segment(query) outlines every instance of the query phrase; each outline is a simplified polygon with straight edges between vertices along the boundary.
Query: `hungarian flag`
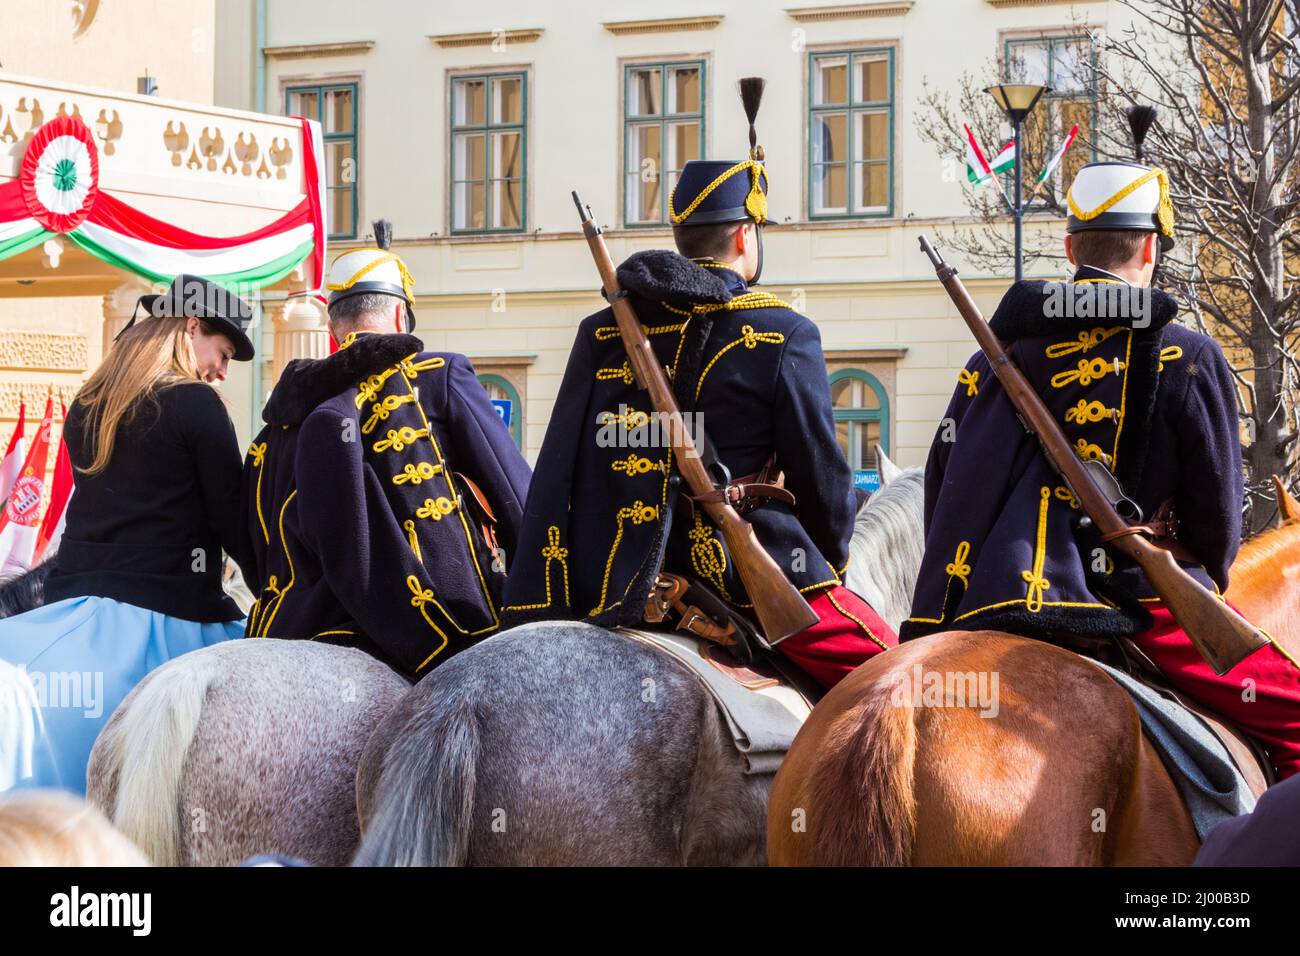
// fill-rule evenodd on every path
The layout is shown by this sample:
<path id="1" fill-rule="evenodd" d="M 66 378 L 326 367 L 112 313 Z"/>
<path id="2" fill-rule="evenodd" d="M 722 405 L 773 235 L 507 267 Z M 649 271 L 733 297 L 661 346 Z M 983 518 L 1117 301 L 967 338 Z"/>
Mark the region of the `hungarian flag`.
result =
<path id="1" fill-rule="evenodd" d="M 65 526 L 67 506 L 74 489 L 74 476 L 66 443 L 61 436 L 57 453 L 50 502 L 39 530 L 32 564 L 38 563 L 49 553 L 56 551 Z M 61 406 L 62 416 L 66 423 L 66 406 Z"/>
<path id="2" fill-rule="evenodd" d="M 967 139 L 967 169 L 968 181 L 977 186 L 989 181 L 993 176 L 1011 171 L 1014 167 L 1015 155 L 1014 142 L 1008 142 L 990 164 L 985 157 L 968 125 L 963 124 Z"/>
<path id="3" fill-rule="evenodd" d="M 1016 149 L 1015 151 L 1014 141 L 1009 141 L 992 161 L 991 166 L 992 172 L 996 174 L 1003 174 L 1012 172 L 1014 168 Z"/>
<path id="4" fill-rule="evenodd" d="M 52 423 L 52 397 L 47 400 L 47 406 L 39 429 L 0 517 L 0 578 L 29 570 L 33 561 L 40 523 L 40 514 L 46 476 L 48 471 L 48 448 Z"/>
<path id="5" fill-rule="evenodd" d="M 1078 132 L 1078 124 L 1074 124 L 1063 143 L 1053 155 L 1037 179 L 1037 183 L 1041 184 L 1047 180 L 1073 142 Z"/>
<path id="6" fill-rule="evenodd" d="M 993 173 L 968 124 L 963 124 L 967 139 L 967 170 L 968 180 L 975 185 L 980 185 L 992 178 Z"/>
<path id="7" fill-rule="evenodd" d="M 25 402 L 20 400 L 20 404 L 18 420 L 4 456 L 0 461 L 0 509 L 7 500 L 20 471 L 26 453 L 25 426 Z"/>

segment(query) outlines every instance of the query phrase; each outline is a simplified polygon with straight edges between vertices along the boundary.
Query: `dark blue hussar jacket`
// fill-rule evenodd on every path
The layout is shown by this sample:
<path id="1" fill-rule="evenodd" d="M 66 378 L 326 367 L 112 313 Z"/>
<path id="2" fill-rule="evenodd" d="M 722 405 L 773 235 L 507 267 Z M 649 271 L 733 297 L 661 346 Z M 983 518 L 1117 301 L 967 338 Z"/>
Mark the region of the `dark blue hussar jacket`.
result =
<path id="1" fill-rule="evenodd" d="M 410 335 L 362 334 L 336 354 L 320 360 L 298 360 L 285 367 L 263 414 L 267 424 L 249 449 L 243 476 L 242 517 L 256 556 L 256 578 L 247 582 L 258 599 L 249 617 L 247 636 L 320 640 L 363 648 L 411 677 L 499 627 L 499 594 L 507 557 L 493 554 L 485 543 L 465 475 L 480 488 L 497 520 L 497 540 L 506 555 L 513 554 L 530 472 L 464 355 L 424 352 L 420 340 Z"/>
<path id="2" fill-rule="evenodd" d="M 1181 523 L 1178 541 L 1196 560 L 1179 562 L 1205 585 L 1227 588 L 1228 569 L 1239 545 L 1243 486 L 1235 383 L 1221 349 L 1212 339 L 1175 323 L 1177 303 L 1159 290 L 1135 290 L 1104 271 L 1084 267 L 1071 283 L 1020 282 L 1010 288 L 990 323 L 1081 457 L 1103 461 L 1148 519 L 1169 498 Z M 1152 625 L 1143 603 L 1155 598 L 1139 567 L 1102 549 L 1096 530 L 1079 528 L 1079 505 L 1022 424 L 982 353 L 977 353 L 959 374 L 959 382 L 931 450 L 926 469 L 926 548 L 909 620 L 902 627 L 903 640 L 946 629 L 994 629 L 1043 639 L 1062 634 L 1100 636 L 1138 633 Z M 1127 318 L 1144 311 L 1132 294 L 1149 296 L 1149 324 Z"/>
<path id="3" fill-rule="evenodd" d="M 617 272 L 659 359 L 669 373 L 683 411 L 696 413 L 733 479 L 755 474 L 773 455 L 796 505 L 768 501 L 748 515 L 760 542 L 800 589 L 809 593 L 839 583 L 846 564 L 854 514 L 851 472 L 837 443 L 820 335 L 814 324 L 768 293 L 749 290 L 739 274 L 710 262 L 699 264 L 667 251 L 634 254 Z M 674 508 L 678 485 L 665 432 L 661 441 L 648 394 L 636 385 L 611 310 L 605 309 L 581 322 L 539 457 L 506 590 L 507 624 L 537 618 L 574 617 L 606 625 L 637 623 L 659 566 L 708 581 L 727 600 L 742 608 L 751 605 L 718 533 L 700 511 L 694 519 Z"/>

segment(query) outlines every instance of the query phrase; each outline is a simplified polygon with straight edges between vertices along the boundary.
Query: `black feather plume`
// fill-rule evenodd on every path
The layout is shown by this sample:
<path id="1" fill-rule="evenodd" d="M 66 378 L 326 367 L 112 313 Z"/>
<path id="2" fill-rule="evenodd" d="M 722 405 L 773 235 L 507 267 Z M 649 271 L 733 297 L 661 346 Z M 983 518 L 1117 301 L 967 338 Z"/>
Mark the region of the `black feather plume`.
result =
<path id="1" fill-rule="evenodd" d="M 765 79 L 761 77 L 748 77 L 739 79 L 739 90 L 743 105 L 749 124 L 749 136 L 751 153 L 757 149 L 757 138 L 755 126 L 755 121 L 765 86 Z"/>
<path id="2" fill-rule="evenodd" d="M 384 250 L 388 250 L 391 246 L 393 229 L 391 222 L 385 219 L 381 219 L 373 222 L 374 234 L 377 247 Z"/>
<path id="3" fill-rule="evenodd" d="M 1143 163 L 1143 143 L 1150 129 L 1157 117 L 1157 109 L 1151 106 L 1141 105 L 1136 105 L 1126 109 L 1126 115 L 1134 142 L 1136 160 Z"/>

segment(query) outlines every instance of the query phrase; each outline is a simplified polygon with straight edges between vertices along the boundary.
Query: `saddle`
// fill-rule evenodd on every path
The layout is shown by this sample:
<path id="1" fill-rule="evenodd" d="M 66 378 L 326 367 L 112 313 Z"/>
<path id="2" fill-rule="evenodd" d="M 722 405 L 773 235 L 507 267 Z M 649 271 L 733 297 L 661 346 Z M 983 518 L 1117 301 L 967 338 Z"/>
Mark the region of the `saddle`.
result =
<path id="1" fill-rule="evenodd" d="M 1222 744 L 1256 798 L 1277 780 L 1268 756 L 1258 742 L 1243 733 L 1223 717 L 1192 701 L 1174 689 L 1147 655 L 1129 638 L 1084 638 L 1075 636 L 1064 642 L 1069 649 L 1122 671 L 1158 694 L 1174 702 L 1198 718 Z"/>

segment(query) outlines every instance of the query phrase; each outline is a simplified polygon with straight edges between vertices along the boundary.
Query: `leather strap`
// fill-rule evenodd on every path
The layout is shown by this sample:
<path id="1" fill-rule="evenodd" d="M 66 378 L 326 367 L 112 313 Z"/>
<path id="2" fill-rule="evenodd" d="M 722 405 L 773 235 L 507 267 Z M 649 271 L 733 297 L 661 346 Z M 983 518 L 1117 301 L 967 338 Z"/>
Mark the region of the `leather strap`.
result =
<path id="1" fill-rule="evenodd" d="M 462 472 L 453 472 L 454 477 L 469 491 L 480 511 L 479 531 L 485 543 L 491 552 L 495 555 L 499 547 L 496 532 L 497 519 L 486 496 L 476 483 Z"/>
<path id="2" fill-rule="evenodd" d="M 690 515 L 694 516 L 694 504 L 727 501 L 741 514 L 751 512 L 769 500 L 778 500 L 792 507 L 796 504 L 796 497 L 780 483 L 781 476 L 773 458 L 769 458 L 762 468 L 756 473 L 733 480 L 725 486 L 697 495 L 681 495 L 682 499 Z"/>
<path id="3" fill-rule="evenodd" d="M 725 627 L 720 625 L 710 616 L 695 605 L 686 603 L 684 599 L 690 584 L 685 577 L 667 572 L 660 572 L 646 604 L 644 619 L 649 623 L 661 623 L 672 610 L 680 616 L 675 629 L 689 632 L 702 639 L 727 647 L 735 646 L 738 642 L 735 636 L 737 626 L 729 621 Z"/>
<path id="4" fill-rule="evenodd" d="M 1149 538 L 1151 543 L 1170 552 L 1177 560 L 1193 563 L 1199 563 L 1196 557 L 1178 540 L 1179 524 L 1178 518 L 1174 510 L 1173 499 L 1169 498 L 1160 505 L 1147 523 L 1129 526 L 1118 531 L 1101 535 L 1100 540 L 1105 544 L 1122 537 L 1134 534 L 1140 534 Z"/>

